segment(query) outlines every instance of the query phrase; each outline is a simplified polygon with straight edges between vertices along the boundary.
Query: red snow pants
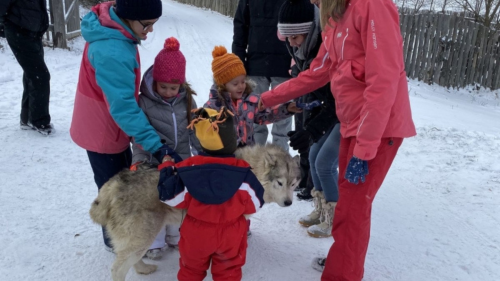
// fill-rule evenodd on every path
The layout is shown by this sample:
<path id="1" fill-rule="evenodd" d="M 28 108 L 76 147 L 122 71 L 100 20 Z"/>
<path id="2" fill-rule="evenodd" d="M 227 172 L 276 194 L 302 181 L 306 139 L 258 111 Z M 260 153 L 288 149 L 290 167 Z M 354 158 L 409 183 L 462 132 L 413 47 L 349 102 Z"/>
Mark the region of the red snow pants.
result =
<path id="1" fill-rule="evenodd" d="M 347 166 L 353 154 L 356 138 L 352 137 L 349 138 L 341 138 L 339 153 L 339 177 L 338 181 L 339 191 L 339 199 L 335 209 L 332 232 L 334 242 L 329 251 L 320 281 L 361 281 L 364 273 L 364 264 L 370 236 L 371 215 L 372 203 L 376 194 L 383 182 L 402 142 L 403 138 L 383 138 L 378 148 L 376 157 L 368 162 L 369 173 L 366 177 L 365 183 L 351 184 L 344 177 Z"/>
<path id="2" fill-rule="evenodd" d="M 184 220 L 180 229 L 180 236 L 179 247 L 180 257 L 179 261 L 180 265 L 180 269 L 177 276 L 179 281 L 202 281 L 206 276 L 211 262 L 211 270 L 213 281 L 240 281 L 242 278 L 242 267 L 246 262 L 247 236 L 248 224 L 245 218 L 242 216 L 233 222 L 225 224 L 213 224 L 197 220 L 188 215 Z"/>

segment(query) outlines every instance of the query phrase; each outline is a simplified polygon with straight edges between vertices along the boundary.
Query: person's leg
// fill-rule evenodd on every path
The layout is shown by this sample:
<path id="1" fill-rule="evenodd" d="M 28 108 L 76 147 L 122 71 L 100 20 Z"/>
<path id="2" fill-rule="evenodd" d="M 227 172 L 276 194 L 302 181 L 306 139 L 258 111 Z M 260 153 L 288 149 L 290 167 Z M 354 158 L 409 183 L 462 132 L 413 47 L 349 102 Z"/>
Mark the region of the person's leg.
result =
<path id="1" fill-rule="evenodd" d="M 94 179 L 97 186 L 98 190 L 112 177 L 122 170 L 130 168 L 132 156 L 131 149 L 127 148 L 126 150 L 120 153 L 116 154 L 103 154 L 90 151 L 87 151 L 88 158 L 94 174 Z M 102 228 L 104 240 L 105 245 L 112 248 L 109 237 L 107 236 L 105 228 Z"/>
<path id="2" fill-rule="evenodd" d="M 268 134 L 268 130 L 267 125 L 264 125 L 254 124 L 254 140 L 256 144 L 265 145 L 267 142 Z M 270 80 L 267 78 L 263 76 L 250 76 L 248 77 L 256 83 L 256 87 L 253 92 L 260 94 L 269 90 L 270 88 Z"/>
<path id="3" fill-rule="evenodd" d="M 328 132 L 320 138 L 317 142 L 312 144 L 309 151 L 309 162 L 311 174 L 312 181 L 314 185 L 314 189 L 318 191 L 323 191 L 323 187 L 320 179 L 318 175 L 317 168 L 316 164 L 318 155 L 322 147 L 327 139 L 329 132 Z"/>
<path id="4" fill-rule="evenodd" d="M 300 160 L 299 164 L 301 175 L 301 179 L 298 186 L 297 186 L 296 190 L 300 190 L 307 187 L 307 183 L 309 179 L 309 172 L 310 168 L 309 161 L 309 151 L 305 151 L 307 152 L 299 153 Z M 303 125 L 303 113 L 296 113 L 293 117 L 295 128 L 294 130 L 297 131 L 304 130 Z"/>
<path id="5" fill-rule="evenodd" d="M 165 242 L 171 247 L 178 247 L 178 245 L 180 237 L 180 233 L 179 231 L 180 225 L 167 225 L 166 227 L 166 231 Z"/>
<path id="6" fill-rule="evenodd" d="M 31 122 L 29 106 L 30 102 L 29 95 L 30 97 L 30 92 L 34 91 L 33 87 L 28 78 L 27 77 L 26 73 L 23 73 L 23 92 L 21 104 L 21 109 L 20 120 L 22 124 L 28 124 L 28 122 Z"/>
<path id="7" fill-rule="evenodd" d="M 335 213 L 332 234 L 334 238 L 334 242 L 329 251 L 321 279 L 323 281 L 342 280 L 359 281 L 363 278 L 364 272 L 364 264 L 370 236 L 371 213 L 372 203 L 390 167 L 403 140 L 400 138 L 391 139 L 387 138 L 382 139 L 377 154 L 374 159 L 368 161 L 368 166 L 369 172 L 364 183 L 352 184 L 344 179 L 347 164 L 352 156 L 356 142 L 356 138 L 352 137 L 346 139 L 342 137 L 340 146 L 339 159 L 339 198 Z"/>
<path id="8" fill-rule="evenodd" d="M 271 132 L 272 136 L 272 143 L 282 147 L 285 151 L 289 151 L 289 146 L 288 144 L 289 138 L 287 134 L 292 128 L 292 118 L 289 118 L 273 123 Z M 273 89 L 280 84 L 290 79 L 289 77 L 271 77 L 271 89 Z"/>
<path id="9" fill-rule="evenodd" d="M 5 32 L 8 43 L 11 48 L 13 53 L 24 72 L 23 79 L 24 90 L 23 95 L 21 113 L 21 122 L 28 121 L 35 127 L 45 126 L 49 124 L 51 119 L 49 112 L 50 84 L 50 74 L 44 60 L 44 52 L 42 42 L 42 34 L 24 30 L 11 23 L 5 23 Z M 27 113 L 26 110 L 27 105 L 29 109 Z"/>
<path id="10" fill-rule="evenodd" d="M 202 281 L 206 276 L 210 265 L 211 257 L 217 248 L 217 229 L 216 225 L 204 223 L 187 215 L 182 223 L 180 231 L 181 237 L 179 243 L 179 251 L 180 255 L 179 262 L 180 268 L 177 277 L 179 281 Z"/>
<path id="11" fill-rule="evenodd" d="M 317 175 L 323 189 L 326 202 L 337 202 L 339 197 L 338 188 L 338 173 L 337 169 L 338 165 L 338 158 L 340 142 L 340 124 L 336 124 L 332 130 L 326 134 L 325 133 L 326 138 L 318 153 L 314 164 Z"/>
<path id="12" fill-rule="evenodd" d="M 220 246 L 212 257 L 212 263 L 211 272 L 214 281 L 240 281 L 242 277 L 242 267 L 246 261 L 247 237 L 245 234 L 247 228 L 245 219 L 242 217 L 235 222 L 234 224 L 220 227 L 224 228 L 220 232 L 222 235 L 218 241 L 220 241 Z"/>
<path id="13" fill-rule="evenodd" d="M 149 248 L 144 257 L 148 258 L 152 260 L 159 260 L 161 259 L 163 255 L 162 251 L 166 244 L 165 240 L 166 236 L 166 228 L 162 228 L 155 238 L 155 239 L 152 244 Z"/>

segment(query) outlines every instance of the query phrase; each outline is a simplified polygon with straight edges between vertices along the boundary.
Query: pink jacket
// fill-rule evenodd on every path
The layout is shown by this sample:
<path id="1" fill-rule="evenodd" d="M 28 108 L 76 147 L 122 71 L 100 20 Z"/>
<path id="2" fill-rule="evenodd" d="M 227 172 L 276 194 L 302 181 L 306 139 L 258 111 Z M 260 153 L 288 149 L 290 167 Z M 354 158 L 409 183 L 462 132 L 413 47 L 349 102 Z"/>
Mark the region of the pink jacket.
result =
<path id="1" fill-rule="evenodd" d="M 356 136 L 357 142 L 353 152 L 355 156 L 364 160 L 372 160 L 376 155 L 381 138 L 392 137 L 404 138 L 416 135 L 415 127 L 412 120 L 406 75 L 404 68 L 402 49 L 402 37 L 400 31 L 398 10 L 391 0 L 351 0 L 343 17 L 337 24 L 331 19 L 323 34 L 323 43 L 309 70 L 301 72 L 297 78 L 289 80 L 272 90 L 262 94 L 261 101 L 267 108 L 301 96 L 331 82 L 331 89 L 335 99 L 337 115 L 341 123 L 341 133 L 344 138 Z"/>

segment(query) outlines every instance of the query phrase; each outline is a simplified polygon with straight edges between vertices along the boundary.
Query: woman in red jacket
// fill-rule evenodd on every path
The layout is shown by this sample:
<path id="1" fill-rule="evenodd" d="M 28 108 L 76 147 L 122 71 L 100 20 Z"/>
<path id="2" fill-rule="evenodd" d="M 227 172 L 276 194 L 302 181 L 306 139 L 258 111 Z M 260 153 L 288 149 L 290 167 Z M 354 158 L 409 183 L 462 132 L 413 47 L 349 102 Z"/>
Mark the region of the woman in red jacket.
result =
<path id="1" fill-rule="evenodd" d="M 336 111 L 341 124 L 341 139 L 339 157 L 339 198 L 334 217 L 332 234 L 334 242 L 326 259 L 318 258 L 313 263 L 314 268 L 324 269 L 321 281 L 334 280 L 360 281 L 364 273 L 364 264 L 369 240 L 372 202 L 385 177 L 404 138 L 416 135 L 411 115 L 407 83 L 402 51 L 402 37 L 400 32 L 398 11 L 392 0 L 321 0 L 320 10 L 323 29 L 323 44 L 308 71 L 301 72 L 299 76 L 284 83 L 272 90 L 261 95 L 260 109 L 272 106 L 298 97 L 331 82 L 331 89 L 336 101 Z"/>

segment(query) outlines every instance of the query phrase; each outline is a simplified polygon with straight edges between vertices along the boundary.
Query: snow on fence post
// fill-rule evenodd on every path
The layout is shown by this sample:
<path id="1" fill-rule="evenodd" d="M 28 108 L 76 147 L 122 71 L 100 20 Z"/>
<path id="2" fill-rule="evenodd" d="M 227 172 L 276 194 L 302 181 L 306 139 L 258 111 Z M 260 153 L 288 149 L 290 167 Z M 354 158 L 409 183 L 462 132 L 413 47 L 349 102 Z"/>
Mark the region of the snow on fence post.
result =
<path id="1" fill-rule="evenodd" d="M 49 4 L 51 17 L 51 26 L 48 32 L 52 32 L 52 39 L 54 48 L 55 47 L 68 49 L 67 41 L 71 39 L 80 35 L 80 27 L 79 4 L 78 0 L 49 0 Z"/>

